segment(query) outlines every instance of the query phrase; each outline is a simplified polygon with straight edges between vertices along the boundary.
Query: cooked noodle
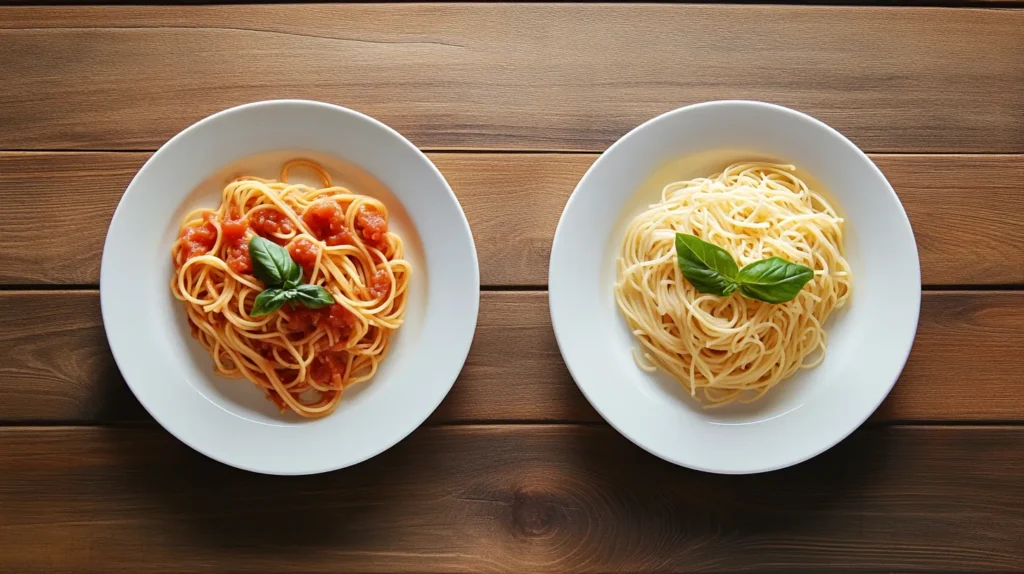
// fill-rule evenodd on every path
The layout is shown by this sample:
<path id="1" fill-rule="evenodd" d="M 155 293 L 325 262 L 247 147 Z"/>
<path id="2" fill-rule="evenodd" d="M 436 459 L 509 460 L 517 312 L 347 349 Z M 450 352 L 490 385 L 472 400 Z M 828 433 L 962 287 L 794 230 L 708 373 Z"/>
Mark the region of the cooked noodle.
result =
<path id="1" fill-rule="evenodd" d="M 680 381 L 692 396 L 704 399 L 706 406 L 720 406 L 735 401 L 752 402 L 799 369 L 814 367 L 823 360 L 828 335 L 822 326 L 832 311 L 846 303 L 851 293 L 850 269 L 843 255 L 843 222 L 832 207 L 793 173 L 794 166 L 759 163 L 738 163 L 711 177 L 671 183 L 663 189 L 661 200 L 631 221 L 622 244 L 614 290 L 618 305 L 642 348 L 633 355 L 639 366 L 650 371 L 660 368 Z M 774 255 L 814 269 L 814 276 L 792 301 L 773 305 L 744 297 L 738 291 L 727 297 L 699 293 L 681 274 L 674 244 L 675 232 L 691 234 L 727 250 L 740 267 Z"/>
<path id="2" fill-rule="evenodd" d="M 262 389 L 283 411 L 289 409 L 304 417 L 323 417 L 337 408 L 345 387 L 371 378 L 387 352 L 390 336 L 403 322 L 411 267 L 403 258 L 403 241 L 387 229 L 388 210 L 380 201 L 333 185 L 329 174 L 312 161 L 296 160 L 284 164 L 279 181 L 244 176 L 231 181 L 224 189 L 218 209 L 198 209 L 188 214 L 172 250 L 175 272 L 171 287 L 174 296 L 183 302 L 193 334 L 210 353 L 217 373 L 232 378 L 245 377 Z M 266 316 L 250 316 L 255 298 L 265 287 L 253 274 L 247 244 L 254 233 L 287 248 L 294 261 L 303 267 L 303 282 L 322 286 L 334 297 L 335 305 L 315 310 L 286 305 Z M 307 167 L 322 180 L 322 188 L 287 183 L 290 171 Z"/>

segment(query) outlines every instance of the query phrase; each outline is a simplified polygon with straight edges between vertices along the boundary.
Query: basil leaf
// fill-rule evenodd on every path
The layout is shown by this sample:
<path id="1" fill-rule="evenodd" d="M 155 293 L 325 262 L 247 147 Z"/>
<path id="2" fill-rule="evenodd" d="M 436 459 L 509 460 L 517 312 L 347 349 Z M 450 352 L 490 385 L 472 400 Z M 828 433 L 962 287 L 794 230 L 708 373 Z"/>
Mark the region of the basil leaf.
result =
<path id="1" fill-rule="evenodd" d="M 297 274 L 301 282 L 301 269 L 291 258 L 286 249 L 262 237 L 254 235 L 249 241 L 249 253 L 253 267 L 253 274 L 268 287 L 282 287 Z"/>
<path id="2" fill-rule="evenodd" d="M 690 234 L 676 233 L 675 242 L 678 264 L 685 278 L 701 293 L 709 293 L 721 296 L 727 296 L 734 292 L 737 287 L 735 279 L 738 274 L 738 267 L 730 254 L 721 248 Z"/>
<path id="3" fill-rule="evenodd" d="M 302 284 L 303 270 L 299 265 L 294 263 L 294 260 L 288 259 L 293 262 L 288 270 L 289 274 L 285 278 L 283 284 L 283 288 L 287 290 L 293 289 Z"/>
<path id="4" fill-rule="evenodd" d="M 336 303 L 333 297 L 325 288 L 315 285 L 303 284 L 289 291 L 289 298 L 311 309 L 318 309 Z"/>
<path id="5" fill-rule="evenodd" d="M 746 265 L 739 272 L 738 277 L 740 293 L 745 297 L 769 303 L 783 303 L 793 299 L 813 276 L 813 270 L 806 266 L 793 263 L 779 257 L 772 257 Z"/>
<path id="6" fill-rule="evenodd" d="M 257 295 L 250 314 L 251 317 L 257 317 L 267 315 L 276 311 L 287 301 L 289 300 L 291 291 L 287 291 L 279 289 L 271 288 L 263 291 Z"/>

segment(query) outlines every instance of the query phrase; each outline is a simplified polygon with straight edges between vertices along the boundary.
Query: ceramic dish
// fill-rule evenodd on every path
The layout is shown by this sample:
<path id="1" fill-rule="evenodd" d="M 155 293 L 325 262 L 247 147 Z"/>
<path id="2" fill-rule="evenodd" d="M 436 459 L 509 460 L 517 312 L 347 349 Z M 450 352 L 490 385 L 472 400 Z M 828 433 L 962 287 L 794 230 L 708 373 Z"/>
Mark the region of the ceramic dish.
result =
<path id="1" fill-rule="evenodd" d="M 724 101 L 684 107 L 655 118 L 629 132 L 599 157 L 579 183 L 565 207 L 554 238 L 549 272 L 550 310 L 558 345 L 575 381 L 596 410 L 623 435 L 654 454 L 682 466 L 716 473 L 753 473 L 782 468 L 806 460 L 835 445 L 865 421 L 888 394 L 903 368 L 915 335 L 920 305 L 920 269 L 914 236 L 899 199 L 879 169 L 848 139 L 815 118 L 783 107 L 758 102 Z M 853 289 L 849 304 L 834 313 L 826 324 L 828 347 L 823 364 L 796 372 L 755 403 L 705 410 L 677 381 L 661 372 L 651 373 L 639 369 L 631 354 L 636 343 L 617 307 L 613 293 L 616 260 L 627 222 L 660 197 L 661 189 L 670 182 L 709 175 L 740 160 L 770 160 L 794 165 L 830 197 L 845 220 L 845 252 L 852 269 Z"/>
<path id="2" fill-rule="evenodd" d="M 104 248 L 100 281 L 103 320 L 111 348 L 125 380 L 143 405 L 161 425 L 191 447 L 223 463 L 257 472 L 277 474 L 310 474 L 350 466 L 386 450 L 418 427 L 445 397 L 464 364 L 475 329 L 479 299 L 479 269 L 469 226 L 455 195 L 430 160 L 397 132 L 368 116 L 338 106 L 306 101 L 271 101 L 244 105 L 209 116 L 172 138 L 145 163 L 125 192 L 110 224 Z M 170 255 L 183 215 L 198 207 L 215 207 L 224 184 L 239 173 L 274 178 L 283 161 L 297 156 L 320 162 L 340 184 L 383 201 L 391 213 L 391 228 L 405 240 L 407 258 L 413 266 L 404 324 L 392 338 L 390 350 L 372 380 L 347 388 L 338 409 L 324 419 L 308 420 L 278 410 L 249 381 L 216 376 L 210 355 L 191 337 L 184 310 L 169 289 L 173 268 Z"/>

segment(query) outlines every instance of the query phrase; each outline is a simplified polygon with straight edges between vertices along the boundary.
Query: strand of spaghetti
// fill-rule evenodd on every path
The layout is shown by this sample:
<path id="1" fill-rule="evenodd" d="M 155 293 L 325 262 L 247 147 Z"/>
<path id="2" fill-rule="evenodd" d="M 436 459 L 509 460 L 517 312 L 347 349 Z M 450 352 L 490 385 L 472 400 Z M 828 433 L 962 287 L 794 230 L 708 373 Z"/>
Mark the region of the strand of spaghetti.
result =
<path id="1" fill-rule="evenodd" d="M 634 349 L 633 358 L 642 369 L 661 369 L 679 380 L 693 396 L 712 406 L 756 400 L 798 369 L 813 367 L 823 361 L 827 340 L 823 325 L 833 310 L 847 303 L 851 289 L 850 269 L 842 253 L 842 222 L 831 205 L 796 175 L 794 166 L 760 163 L 738 163 L 713 176 L 671 183 L 663 188 L 661 201 L 636 217 L 627 228 L 616 267 L 615 299 L 642 351 Z M 772 305 L 733 294 L 729 298 L 699 293 L 683 276 L 677 265 L 674 243 L 675 232 L 690 233 L 722 247 L 742 266 L 775 255 L 814 269 L 814 276 L 793 301 Z"/>
<path id="2" fill-rule="evenodd" d="M 171 249 L 176 271 L 171 284 L 172 294 L 184 303 L 195 337 L 213 357 L 215 370 L 224 376 L 248 378 L 282 408 L 306 417 L 324 416 L 336 408 L 346 387 L 372 378 L 387 352 L 390 334 L 402 325 L 411 268 L 403 258 L 404 247 L 401 238 L 386 229 L 387 208 L 378 201 L 332 185 L 330 175 L 316 163 L 295 159 L 283 166 L 280 181 L 242 176 L 225 185 L 218 209 L 196 209 L 185 217 L 179 239 Z M 328 289 L 336 304 L 323 311 L 284 307 L 272 314 L 254 318 L 249 314 L 262 285 L 252 276 L 246 242 L 253 232 L 282 244 L 306 249 L 304 280 Z M 312 169 L 322 181 L 321 189 L 287 182 L 290 170 L 300 167 Z M 324 208 L 334 215 L 317 229 L 308 218 L 311 208 Z M 322 234 L 341 233 L 341 245 L 328 242 Z M 362 226 L 374 224 L 373 241 Z"/>

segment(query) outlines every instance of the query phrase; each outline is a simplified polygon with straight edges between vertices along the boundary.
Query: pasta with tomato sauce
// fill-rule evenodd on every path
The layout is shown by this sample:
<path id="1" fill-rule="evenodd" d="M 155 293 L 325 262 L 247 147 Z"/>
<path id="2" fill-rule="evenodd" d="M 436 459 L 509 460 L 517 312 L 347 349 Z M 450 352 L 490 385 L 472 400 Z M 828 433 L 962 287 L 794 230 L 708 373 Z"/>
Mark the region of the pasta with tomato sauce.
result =
<path id="1" fill-rule="evenodd" d="M 237 178 L 226 184 L 218 209 L 198 209 L 187 214 L 171 253 L 175 270 L 171 287 L 174 297 L 183 302 L 193 335 L 212 355 L 216 372 L 230 378 L 247 378 L 284 412 L 291 411 L 308 418 L 322 417 L 336 409 L 347 386 L 371 379 L 387 352 L 391 334 L 403 324 L 411 266 L 404 258 L 404 246 L 400 237 L 388 229 L 388 210 L 379 200 L 333 185 L 330 175 L 318 164 L 305 160 L 293 160 L 283 165 L 279 181 L 247 176 Z M 322 187 L 288 183 L 289 172 L 297 168 L 311 169 L 321 179 Z M 266 260 L 293 270 L 295 276 L 271 285 Z M 277 256 L 250 253 L 250 247 L 259 244 Z M 302 289 L 322 294 L 318 299 L 300 296 Z"/>

